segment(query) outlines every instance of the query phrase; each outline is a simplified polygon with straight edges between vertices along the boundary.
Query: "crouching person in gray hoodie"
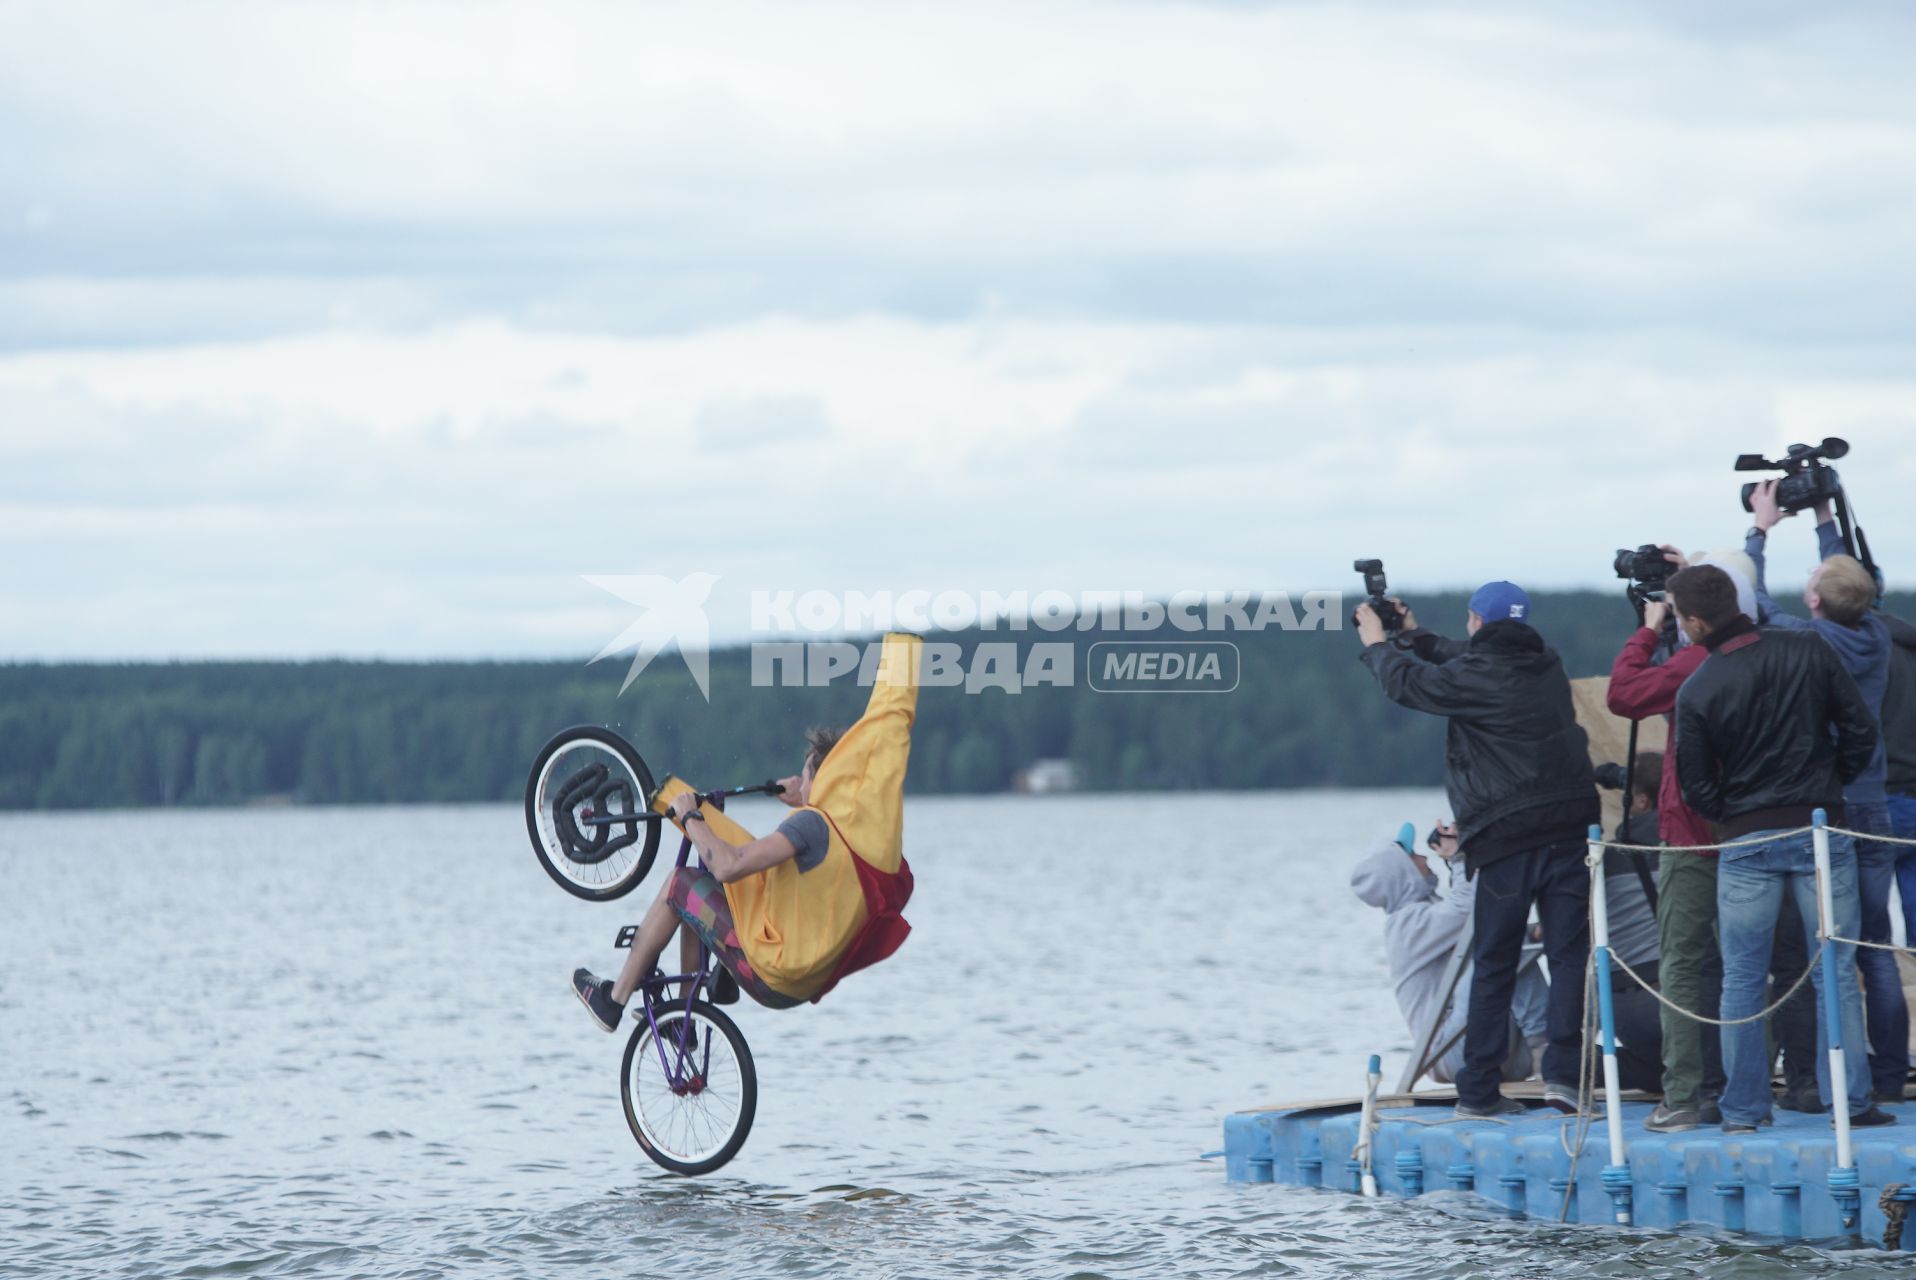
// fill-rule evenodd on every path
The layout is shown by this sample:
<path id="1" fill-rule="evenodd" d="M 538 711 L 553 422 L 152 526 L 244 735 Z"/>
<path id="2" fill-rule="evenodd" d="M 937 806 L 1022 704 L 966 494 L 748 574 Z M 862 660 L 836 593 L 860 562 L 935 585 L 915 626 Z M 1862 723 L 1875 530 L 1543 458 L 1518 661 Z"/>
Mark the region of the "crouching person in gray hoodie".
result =
<path id="1" fill-rule="evenodd" d="M 1414 1039 L 1421 1034 L 1443 999 L 1442 979 L 1461 935 L 1473 917 L 1474 881 L 1452 874 L 1447 892 L 1439 893 L 1439 880 L 1425 854 L 1416 851 L 1415 827 L 1406 822 L 1397 837 L 1368 854 L 1353 870 L 1350 884 L 1360 900 L 1385 912 L 1385 946 L 1395 995 Z M 1501 1069 L 1503 1080 L 1522 1080 L 1534 1074 L 1532 1045 L 1542 1046 L 1547 1034 L 1548 984 L 1536 965 L 1522 968 L 1515 989 L 1510 1050 Z M 1466 965 L 1432 1048 L 1451 1045 L 1430 1068 L 1430 1077 L 1440 1083 L 1450 1083 L 1464 1062 L 1463 1030 L 1469 1005 L 1470 968 Z M 1439 823 L 1431 852 L 1449 868 L 1458 851 L 1455 826 Z"/>

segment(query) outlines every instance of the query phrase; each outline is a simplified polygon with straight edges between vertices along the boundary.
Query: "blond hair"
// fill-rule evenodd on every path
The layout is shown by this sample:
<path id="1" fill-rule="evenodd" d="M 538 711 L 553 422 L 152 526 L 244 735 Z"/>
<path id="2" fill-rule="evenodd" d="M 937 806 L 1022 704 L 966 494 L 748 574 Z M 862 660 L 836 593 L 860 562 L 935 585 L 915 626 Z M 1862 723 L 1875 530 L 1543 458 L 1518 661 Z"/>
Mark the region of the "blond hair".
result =
<path id="1" fill-rule="evenodd" d="M 1843 625 L 1854 625 L 1866 615 L 1874 602 L 1876 589 L 1873 577 L 1855 557 L 1844 554 L 1830 557 L 1824 562 L 1815 587 L 1824 616 Z"/>

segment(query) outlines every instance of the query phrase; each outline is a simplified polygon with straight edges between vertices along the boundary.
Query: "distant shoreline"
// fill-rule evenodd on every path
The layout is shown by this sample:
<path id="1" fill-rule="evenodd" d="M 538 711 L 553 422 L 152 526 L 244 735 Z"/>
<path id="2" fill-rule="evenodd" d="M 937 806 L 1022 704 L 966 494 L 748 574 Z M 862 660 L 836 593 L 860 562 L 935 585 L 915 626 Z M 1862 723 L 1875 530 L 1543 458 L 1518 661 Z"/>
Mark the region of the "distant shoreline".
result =
<path id="1" fill-rule="evenodd" d="M 607 725 L 630 740 L 658 777 L 672 770 L 709 785 L 790 773 L 806 726 L 854 721 L 867 695 L 854 678 L 819 683 L 755 682 L 752 651 L 731 647 L 711 652 L 708 703 L 676 653 L 664 653 L 621 695 L 622 661 L 313 661 L 0 664 L 0 811 L 521 802 L 528 765 L 547 738 L 573 724 Z M 909 774 L 913 795 L 1006 794 L 1015 783 L 1076 793 L 1237 792 L 1433 786 L 1443 778 L 1443 721 L 1396 708 L 1374 686 L 1351 630 L 1221 631 L 1241 664 L 1230 688 L 1186 697 L 1162 690 L 1099 691 L 1088 677 L 1090 648 L 1117 638 L 1130 645 L 1192 644 L 1191 631 L 1119 632 L 1071 629 L 940 633 L 972 658 L 976 645 L 1071 640 L 1075 666 L 1063 683 L 927 687 L 921 695 Z M 1573 677 L 1606 673 L 1635 622 L 1621 589 L 1616 592 L 1534 593 L 1536 624 Z M 1464 596 L 1412 599 L 1424 626 L 1460 633 Z M 1891 596 L 1890 611 L 1916 615 L 1916 595 Z"/>

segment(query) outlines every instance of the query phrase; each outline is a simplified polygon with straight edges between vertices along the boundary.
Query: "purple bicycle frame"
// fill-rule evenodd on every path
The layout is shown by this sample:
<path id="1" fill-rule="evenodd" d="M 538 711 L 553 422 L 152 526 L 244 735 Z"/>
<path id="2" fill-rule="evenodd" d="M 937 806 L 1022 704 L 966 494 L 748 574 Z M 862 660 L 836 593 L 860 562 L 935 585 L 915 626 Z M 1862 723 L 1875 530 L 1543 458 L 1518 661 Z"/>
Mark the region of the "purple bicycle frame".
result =
<path id="1" fill-rule="evenodd" d="M 711 974 L 712 952 L 701 938 L 697 966 L 694 972 L 664 975 L 660 982 L 680 984 L 684 1015 L 680 1018 L 674 1047 L 677 1066 L 667 1058 L 666 1036 L 659 1030 L 657 1008 L 648 983 L 641 982 L 640 994 L 663 1072 L 674 1093 L 678 1094 L 689 1088 L 691 1080 L 704 1077 L 709 1066 L 710 1045 L 708 1036 L 696 1071 L 686 1071 L 688 1042 L 692 1033 L 691 1006 L 703 993 Z M 762 784 L 729 788 L 707 793 L 695 793 L 695 803 L 710 804 L 722 811 L 726 797 L 745 794 L 778 794 L 783 790 L 775 781 Z M 688 868 L 694 848 L 688 835 L 683 835 L 674 870 Z"/>

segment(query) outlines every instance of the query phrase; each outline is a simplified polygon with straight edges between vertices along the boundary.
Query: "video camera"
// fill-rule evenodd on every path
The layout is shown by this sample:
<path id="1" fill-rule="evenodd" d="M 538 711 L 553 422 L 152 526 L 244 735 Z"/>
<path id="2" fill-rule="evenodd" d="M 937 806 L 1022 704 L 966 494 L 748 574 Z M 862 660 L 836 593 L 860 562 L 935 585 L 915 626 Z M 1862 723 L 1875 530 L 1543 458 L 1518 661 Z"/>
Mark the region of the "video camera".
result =
<path id="1" fill-rule="evenodd" d="M 1850 445 L 1839 437 L 1825 437 L 1819 445 L 1791 444 L 1783 459 L 1770 460 L 1756 454 L 1738 455 L 1734 469 L 1741 471 L 1783 471 L 1776 495 L 1780 511 L 1794 513 L 1829 501 L 1846 552 L 1860 561 L 1876 581 L 1880 603 L 1883 579 L 1836 470 L 1826 463 L 1846 456 Z M 1753 512 L 1752 496 L 1757 485 L 1750 483 L 1741 486 L 1743 510 Z"/>
<path id="2" fill-rule="evenodd" d="M 1769 460 L 1758 454 L 1739 454 L 1734 467 L 1739 471 L 1758 471 L 1775 470 L 1785 472 L 1777 488 L 1778 507 L 1785 512 L 1797 512 L 1840 497 L 1843 489 L 1837 471 L 1825 463 L 1844 457 L 1850 448 L 1842 438 L 1827 437 L 1819 445 L 1791 444 L 1783 459 Z M 1741 489 L 1742 507 L 1747 512 L 1753 512 L 1752 496 L 1757 484 L 1745 483 Z"/>
<path id="3" fill-rule="evenodd" d="M 1364 577 L 1367 601 L 1380 620 L 1387 635 L 1401 631 L 1403 622 L 1402 613 L 1394 602 L 1387 598 L 1388 587 L 1382 561 L 1378 559 L 1360 559 L 1353 562 L 1353 570 Z M 1355 613 L 1352 620 L 1355 625 Z"/>

